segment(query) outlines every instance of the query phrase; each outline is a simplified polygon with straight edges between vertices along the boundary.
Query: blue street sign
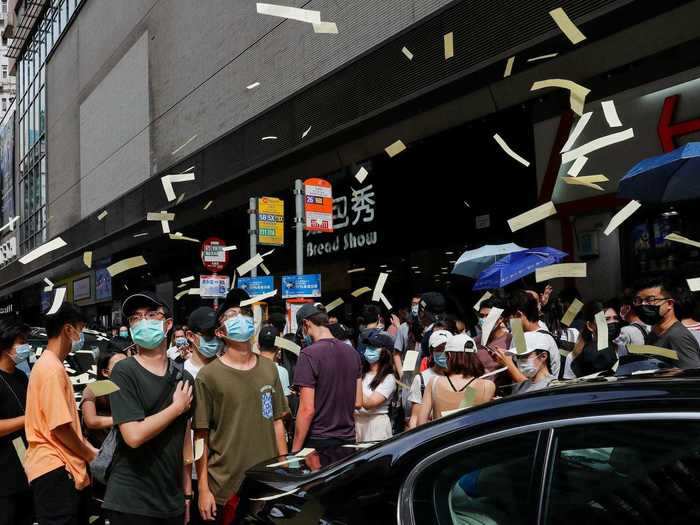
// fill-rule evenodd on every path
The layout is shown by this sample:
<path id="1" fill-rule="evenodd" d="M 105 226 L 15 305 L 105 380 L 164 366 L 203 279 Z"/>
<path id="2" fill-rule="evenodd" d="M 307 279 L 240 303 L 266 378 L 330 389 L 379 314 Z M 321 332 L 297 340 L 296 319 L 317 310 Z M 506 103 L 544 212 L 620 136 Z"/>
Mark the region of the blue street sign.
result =
<path id="1" fill-rule="evenodd" d="M 238 279 L 236 286 L 246 291 L 252 297 L 260 295 L 274 291 L 274 276 L 260 276 L 258 277 L 242 277 Z"/>
<path id="2" fill-rule="evenodd" d="M 310 274 L 308 275 L 291 275 L 282 277 L 281 298 L 302 298 L 321 297 L 321 274 Z"/>

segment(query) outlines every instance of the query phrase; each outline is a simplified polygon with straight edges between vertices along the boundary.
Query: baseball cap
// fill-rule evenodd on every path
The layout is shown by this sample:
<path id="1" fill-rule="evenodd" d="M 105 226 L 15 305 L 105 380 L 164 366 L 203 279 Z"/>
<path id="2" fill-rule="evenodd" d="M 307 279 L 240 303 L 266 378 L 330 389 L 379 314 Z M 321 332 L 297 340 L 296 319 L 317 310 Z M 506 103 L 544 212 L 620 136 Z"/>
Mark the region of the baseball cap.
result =
<path id="1" fill-rule="evenodd" d="M 206 334 L 211 333 L 217 325 L 217 320 L 218 318 L 215 311 L 211 307 L 201 306 L 194 310 L 188 317 L 188 326 L 191 331 Z"/>
<path id="2" fill-rule="evenodd" d="M 452 336 L 451 332 L 441 329 L 433 331 L 429 339 L 428 344 L 429 348 L 432 349 L 437 347 L 447 342 Z"/>
<path id="3" fill-rule="evenodd" d="M 226 298 L 219 307 L 216 313 L 217 319 L 221 317 L 228 309 L 235 307 L 239 307 L 241 302 L 251 298 L 250 297 L 249 294 L 244 290 L 240 288 L 236 288 L 230 290 L 227 295 Z"/>
<path id="4" fill-rule="evenodd" d="M 304 319 L 305 320 L 312 316 L 322 312 L 314 304 L 310 303 L 306 303 L 297 311 L 296 316 L 297 324 L 300 328 Z"/>
<path id="5" fill-rule="evenodd" d="M 275 349 L 275 340 L 280 334 L 276 327 L 270 324 L 267 324 L 262 327 L 258 336 L 258 342 L 261 350 L 271 349 Z"/>
<path id="6" fill-rule="evenodd" d="M 128 319 L 137 309 L 145 307 L 155 309 L 162 307 L 167 311 L 167 306 L 165 302 L 153 292 L 147 291 L 140 291 L 129 296 L 122 302 L 122 315 L 124 319 Z"/>
<path id="7" fill-rule="evenodd" d="M 550 370 L 551 372 L 553 364 L 552 361 L 552 356 L 548 349 L 542 348 L 527 348 L 526 351 L 519 354 L 517 353 L 517 349 L 513 348 L 508 351 L 513 354 L 516 359 L 526 358 L 531 354 L 538 351 L 547 353 Z"/>
<path id="8" fill-rule="evenodd" d="M 382 348 L 393 349 L 394 343 L 394 339 L 386 332 L 376 332 L 368 335 L 365 339 L 365 344 L 372 347 L 377 348 Z"/>
<path id="9" fill-rule="evenodd" d="M 468 334 L 457 334 L 449 338 L 446 344 L 445 352 L 453 352 L 476 353 L 477 347 L 473 339 Z"/>

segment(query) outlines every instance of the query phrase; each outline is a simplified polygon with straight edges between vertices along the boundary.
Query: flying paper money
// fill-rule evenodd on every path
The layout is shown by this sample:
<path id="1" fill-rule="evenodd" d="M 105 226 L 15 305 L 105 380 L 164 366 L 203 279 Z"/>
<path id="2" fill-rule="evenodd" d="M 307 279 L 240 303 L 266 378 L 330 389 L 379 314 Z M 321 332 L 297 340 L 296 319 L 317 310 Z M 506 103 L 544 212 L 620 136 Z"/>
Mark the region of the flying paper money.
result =
<path id="1" fill-rule="evenodd" d="M 641 204 L 636 200 L 631 201 L 623 208 L 616 214 L 614 215 L 609 224 L 604 231 L 604 235 L 608 236 L 624 222 L 628 218 L 640 208 Z"/>
<path id="2" fill-rule="evenodd" d="M 258 266 L 263 262 L 263 257 L 259 254 L 257 254 L 244 263 L 237 267 L 236 271 L 238 275 L 242 276 L 246 274 Z"/>
<path id="3" fill-rule="evenodd" d="M 630 127 L 629 129 L 609 135 L 595 139 L 572 150 L 566 152 L 562 154 L 562 163 L 565 164 L 572 161 L 581 156 L 586 156 L 595 151 L 612 145 L 621 142 L 634 138 L 634 130 Z"/>
<path id="4" fill-rule="evenodd" d="M 452 31 L 448 33 L 443 36 L 444 42 L 444 53 L 445 61 L 454 57 L 454 36 Z"/>
<path id="5" fill-rule="evenodd" d="M 674 360 L 678 360 L 678 355 L 676 351 L 664 348 L 648 345 L 640 345 L 630 344 L 626 346 L 630 353 L 636 354 L 651 355 L 655 355 L 663 357 Z"/>
<path id="6" fill-rule="evenodd" d="M 556 209 L 553 203 L 550 201 L 548 202 L 517 216 L 512 218 L 507 221 L 512 233 L 547 218 L 557 213 Z"/>
<path id="7" fill-rule="evenodd" d="M 586 277 L 586 263 L 562 263 L 560 264 L 554 264 L 536 269 L 536 282 L 540 282 L 558 278 L 582 278 Z"/>
<path id="8" fill-rule="evenodd" d="M 623 124 L 620 120 L 613 100 L 606 101 L 602 101 L 601 103 L 604 113 L 607 122 L 610 127 L 622 127 Z"/>
<path id="9" fill-rule="evenodd" d="M 405 354 L 402 369 L 405 372 L 411 372 L 415 371 L 419 355 L 418 351 L 412 350 L 408 350 Z"/>
<path id="10" fill-rule="evenodd" d="M 608 340 L 608 328 L 606 319 L 604 311 L 601 311 L 595 314 L 595 321 L 597 332 L 596 336 L 597 342 L 597 350 L 600 351 L 608 348 L 609 343 Z"/>
<path id="11" fill-rule="evenodd" d="M 92 251 L 87 251 L 83 253 L 83 261 L 85 265 L 89 268 L 91 268 L 92 262 Z"/>
<path id="12" fill-rule="evenodd" d="M 276 289 L 268 293 L 262 294 L 240 302 L 240 307 L 248 306 L 258 302 L 261 302 L 278 294 Z"/>
<path id="13" fill-rule="evenodd" d="M 486 291 L 481 297 L 474 305 L 473 307 L 477 312 L 480 310 L 482 302 L 486 301 L 492 297 L 492 295 L 490 292 Z"/>
<path id="14" fill-rule="evenodd" d="M 53 303 L 50 309 L 47 313 L 47 315 L 52 315 L 56 313 L 59 309 L 63 303 L 66 295 L 66 287 L 57 288 L 54 293 Z"/>
<path id="15" fill-rule="evenodd" d="M 573 129 L 570 133 L 568 138 L 561 150 L 561 154 L 571 150 L 571 149 L 589 122 L 594 112 L 587 112 L 580 117 L 577 122 Z"/>
<path id="16" fill-rule="evenodd" d="M 695 292 L 700 291 L 700 278 L 691 278 L 686 280 L 690 291 Z"/>
<path id="17" fill-rule="evenodd" d="M 320 23 L 313 23 L 312 25 L 315 33 L 322 34 L 338 34 L 338 29 L 336 23 L 332 22 L 322 22 Z"/>
<path id="18" fill-rule="evenodd" d="M 194 445 L 194 461 L 198 461 L 203 455 L 204 449 L 204 440 L 201 438 L 195 440 Z"/>
<path id="19" fill-rule="evenodd" d="M 406 47 L 403 47 L 401 51 L 408 59 L 409 60 L 413 60 L 414 56 L 412 52 Z"/>
<path id="20" fill-rule="evenodd" d="M 289 340 L 282 337 L 276 336 L 274 345 L 279 348 L 288 350 L 298 356 L 301 350 L 300 346 Z"/>
<path id="21" fill-rule="evenodd" d="M 137 256 L 124 259 L 107 267 L 108 273 L 109 271 L 111 278 L 126 271 L 132 269 L 146 265 L 147 263 L 143 257 L 144 256 Z"/>
<path id="22" fill-rule="evenodd" d="M 326 306 L 326 313 L 330 312 L 339 306 L 343 305 L 345 301 L 341 298 L 337 298 Z"/>
<path id="23" fill-rule="evenodd" d="M 184 173 L 182 174 L 178 174 L 166 175 L 161 177 L 161 181 L 166 197 L 169 202 L 176 200 L 176 196 L 173 189 L 172 184 L 186 182 L 195 180 L 195 173 Z"/>
<path id="24" fill-rule="evenodd" d="M 256 3 L 257 13 L 266 15 L 289 19 L 314 24 L 321 24 L 321 15 L 320 11 L 310 10 L 271 4 L 263 3 Z"/>
<path id="25" fill-rule="evenodd" d="M 362 166 L 356 174 L 355 173 L 355 178 L 362 184 L 366 178 L 368 174 L 367 170 L 363 167 Z"/>
<path id="26" fill-rule="evenodd" d="M 513 343 L 516 350 L 517 354 L 521 354 L 527 352 L 527 347 L 525 338 L 521 319 L 513 318 L 510 322 Z"/>
<path id="27" fill-rule="evenodd" d="M 359 296 L 369 292 L 372 291 L 371 288 L 367 287 L 362 287 L 350 293 L 354 297 L 359 297 Z"/>
<path id="28" fill-rule="evenodd" d="M 68 244 L 60 237 L 56 237 L 56 238 L 38 247 L 30 252 L 18 260 L 22 264 L 27 264 L 44 255 L 51 252 L 61 248 Z"/>
<path id="29" fill-rule="evenodd" d="M 530 166 L 530 162 L 525 159 L 513 151 L 508 145 L 500 136 L 499 134 L 494 134 L 493 137 L 494 139 L 504 151 L 507 154 L 515 160 L 528 168 Z"/>
<path id="30" fill-rule="evenodd" d="M 579 299 L 574 299 L 564 315 L 561 320 L 561 324 L 569 327 L 583 306 L 583 304 Z"/>
<path id="31" fill-rule="evenodd" d="M 578 176 L 585 165 L 588 161 L 588 157 L 582 156 L 577 158 L 569 169 L 567 174 L 572 177 L 578 177 Z"/>
<path id="32" fill-rule="evenodd" d="M 502 314 L 504 309 L 494 307 L 490 309 L 490 310 L 488 315 L 485 320 L 483 325 L 482 332 L 481 340 L 483 345 L 488 344 L 489 338 L 494 327 L 496 323 Z"/>
<path id="33" fill-rule="evenodd" d="M 506 65 L 506 66 L 503 77 L 506 78 L 510 76 L 511 76 L 513 67 L 515 60 L 515 56 L 511 56 L 513 57 L 508 58 Z"/>
<path id="34" fill-rule="evenodd" d="M 670 234 L 665 236 L 665 240 L 684 244 L 698 248 L 700 248 L 700 242 L 692 240 L 680 235 L 675 233 Z"/>
<path id="35" fill-rule="evenodd" d="M 557 88 L 561 88 L 570 91 L 570 104 L 572 111 L 581 116 L 583 113 L 583 109 L 587 95 L 590 93 L 590 90 L 572 81 L 564 79 L 548 79 L 533 83 L 530 91 L 534 91 L 550 87 Z"/>
<path id="36" fill-rule="evenodd" d="M 388 273 L 380 273 L 374 288 L 372 296 L 372 301 L 378 301 L 383 291 L 384 286 L 388 277 Z"/>
<path id="37" fill-rule="evenodd" d="M 563 8 L 560 7 L 549 12 L 550 15 L 561 30 L 571 42 L 575 45 L 585 40 L 586 37 L 571 20 L 566 13 Z"/>
<path id="38" fill-rule="evenodd" d="M 404 144 L 401 140 L 397 140 L 397 141 L 393 143 L 385 148 L 386 153 L 392 158 L 405 150 L 406 146 Z"/>

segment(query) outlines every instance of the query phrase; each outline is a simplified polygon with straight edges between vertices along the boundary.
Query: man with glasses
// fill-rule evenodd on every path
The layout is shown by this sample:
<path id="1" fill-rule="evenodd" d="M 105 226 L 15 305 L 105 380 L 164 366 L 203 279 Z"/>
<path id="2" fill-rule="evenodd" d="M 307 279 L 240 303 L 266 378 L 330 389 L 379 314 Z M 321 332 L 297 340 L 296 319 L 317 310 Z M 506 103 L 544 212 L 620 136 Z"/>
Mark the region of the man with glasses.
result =
<path id="1" fill-rule="evenodd" d="M 651 332 L 647 338 L 647 344 L 676 351 L 678 355 L 677 367 L 685 369 L 692 368 L 700 368 L 700 347 L 697 341 L 686 327 L 676 317 L 674 309 L 674 299 L 671 292 L 673 288 L 661 279 L 650 279 L 636 286 L 636 292 L 633 302 L 633 308 L 642 322 L 652 326 Z"/>
<path id="2" fill-rule="evenodd" d="M 246 471 L 256 464 L 276 455 L 286 455 L 288 450 L 283 418 L 288 412 L 287 402 L 276 366 L 272 361 L 258 356 L 252 352 L 251 341 L 254 334 L 254 323 L 250 306 L 240 306 L 249 296 L 244 290 L 232 289 L 218 311 L 215 335 L 224 342 L 224 353 L 201 369 L 196 378 L 197 404 L 194 417 L 195 445 L 201 440 L 203 452 L 196 465 L 199 491 L 198 504 L 199 513 L 204 520 L 214 520 L 218 523 L 230 523 L 238 503 L 238 493 Z"/>
<path id="3" fill-rule="evenodd" d="M 103 507 L 109 511 L 109 520 L 112 525 L 163 524 L 182 524 L 191 493 L 191 462 L 187 465 L 183 458 L 192 458 L 190 435 L 187 431 L 193 380 L 189 372 L 176 370 L 167 357 L 167 334 L 173 326 L 164 301 L 151 292 L 141 292 L 128 297 L 122 304 L 123 318 L 128 320 L 131 336 L 137 347 L 137 355 L 119 362 L 113 368 L 111 379 L 120 389 L 110 396 L 113 421 L 119 432 L 116 449 L 112 462 Z"/>

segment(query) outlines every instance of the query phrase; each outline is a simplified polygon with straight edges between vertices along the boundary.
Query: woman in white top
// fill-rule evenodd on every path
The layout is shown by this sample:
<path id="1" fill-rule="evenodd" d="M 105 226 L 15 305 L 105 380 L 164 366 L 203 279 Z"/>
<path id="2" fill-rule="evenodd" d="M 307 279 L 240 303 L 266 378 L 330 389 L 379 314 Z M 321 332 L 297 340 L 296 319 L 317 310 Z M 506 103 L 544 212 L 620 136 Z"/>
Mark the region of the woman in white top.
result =
<path id="1" fill-rule="evenodd" d="M 379 441 L 392 437 L 392 427 L 388 413 L 391 399 L 397 387 L 396 379 L 392 361 L 392 353 L 389 348 L 393 345 L 390 337 L 385 334 L 374 334 L 368 338 L 364 352 L 362 384 L 363 397 L 362 408 L 355 412 L 356 432 L 356 438 L 358 442 Z"/>

